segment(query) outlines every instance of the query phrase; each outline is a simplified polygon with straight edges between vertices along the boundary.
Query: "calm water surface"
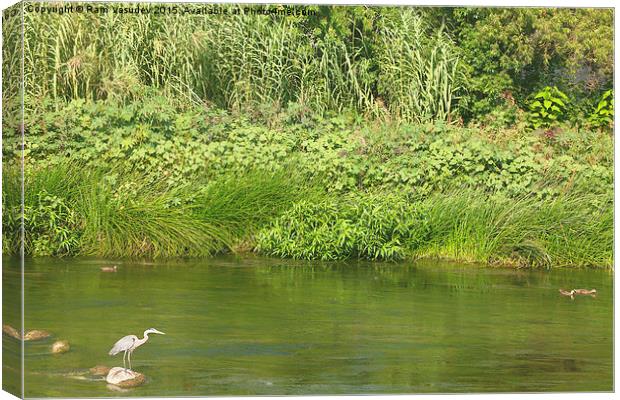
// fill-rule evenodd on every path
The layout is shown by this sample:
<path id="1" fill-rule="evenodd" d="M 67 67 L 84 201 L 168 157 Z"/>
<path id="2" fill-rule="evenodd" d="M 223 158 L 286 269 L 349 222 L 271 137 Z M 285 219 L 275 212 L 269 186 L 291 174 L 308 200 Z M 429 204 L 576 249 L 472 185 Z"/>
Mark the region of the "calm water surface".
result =
<path id="1" fill-rule="evenodd" d="M 161 263 L 117 262 L 118 273 L 101 273 L 100 267 L 113 261 L 89 259 L 48 259 L 26 260 L 26 329 L 49 329 L 56 338 L 25 344 L 26 397 L 162 396 L 300 394 L 556 391 L 612 391 L 613 275 L 608 271 L 581 270 L 533 271 L 480 268 L 476 266 L 440 263 L 373 264 L 369 263 L 328 264 L 292 262 L 261 258 L 224 257 L 191 262 Z M 153 336 L 133 354 L 133 368 L 148 377 L 145 386 L 118 392 L 101 380 L 85 379 L 84 372 L 95 365 L 122 366 L 122 356 L 111 357 L 106 354 L 119 337 L 129 334 L 139 335 L 150 326 L 167 333 Z M 559 295 L 558 288 L 597 288 L 599 296 L 570 299 Z M 4 258 L 5 297 L 18 295 L 7 282 L 18 270 L 18 260 Z M 49 348 L 54 339 L 68 339 L 72 350 L 63 355 L 50 355 Z M 2 336 L 7 362 L 18 350 L 18 341 Z M 4 323 L 19 324 L 11 310 L 5 310 Z M 9 367 L 4 367 L 4 382 L 18 375 Z"/>

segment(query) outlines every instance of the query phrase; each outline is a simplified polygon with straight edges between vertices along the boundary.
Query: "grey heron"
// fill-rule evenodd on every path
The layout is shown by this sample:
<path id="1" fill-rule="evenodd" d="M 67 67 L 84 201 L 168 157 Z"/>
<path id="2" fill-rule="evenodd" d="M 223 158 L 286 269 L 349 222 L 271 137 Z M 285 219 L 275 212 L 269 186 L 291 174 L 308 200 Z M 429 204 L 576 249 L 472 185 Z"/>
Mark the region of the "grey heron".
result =
<path id="1" fill-rule="evenodd" d="M 131 353 L 138 347 L 145 343 L 148 339 L 148 333 L 166 334 L 155 329 L 151 328 L 144 331 L 144 335 L 142 339 L 140 339 L 135 335 L 128 335 L 124 337 L 117 341 L 109 352 L 109 355 L 115 355 L 121 352 L 124 352 L 123 361 L 125 370 L 126 368 L 125 359 L 126 355 L 128 360 L 129 365 L 129 369 L 131 369 Z"/>

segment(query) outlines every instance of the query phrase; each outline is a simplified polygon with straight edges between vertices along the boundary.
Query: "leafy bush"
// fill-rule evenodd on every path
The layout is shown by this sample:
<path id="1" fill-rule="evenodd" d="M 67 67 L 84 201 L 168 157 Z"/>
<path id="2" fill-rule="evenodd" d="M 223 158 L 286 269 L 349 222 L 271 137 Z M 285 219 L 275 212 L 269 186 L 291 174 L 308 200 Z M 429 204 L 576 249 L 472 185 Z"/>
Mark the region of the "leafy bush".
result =
<path id="1" fill-rule="evenodd" d="M 331 199 L 321 202 L 302 201 L 294 205 L 292 209 L 273 222 L 269 227 L 260 231 L 257 237 L 257 250 L 264 254 L 303 259 L 337 260 L 351 258 L 392 260 L 401 259 L 424 243 L 428 234 L 427 223 L 422 212 L 416 207 L 408 203 L 403 199 L 393 195 L 364 195 L 359 194 L 339 199 Z"/>
<path id="2" fill-rule="evenodd" d="M 54 255 L 58 256 L 76 254 L 79 247 L 79 236 L 81 232 L 76 212 L 67 206 L 63 198 L 44 192 L 37 193 L 37 201 L 35 205 L 24 206 L 24 229 L 28 236 L 26 247 L 29 253 L 35 256 L 49 256 Z"/>
<path id="3" fill-rule="evenodd" d="M 603 128 L 610 129 L 613 127 L 614 111 L 614 105 L 613 90 L 610 89 L 603 93 L 595 109 L 589 117 L 588 121 L 592 127 L 599 128 Z"/>
<path id="4" fill-rule="evenodd" d="M 3 172 L 3 252 L 7 254 L 19 254 L 21 245 L 22 223 L 24 228 L 24 253 L 39 256 L 61 256 L 78 254 L 83 228 L 81 219 L 73 201 L 73 185 L 75 181 L 73 176 L 64 174 L 68 171 L 64 167 L 38 173 L 25 175 L 23 213 L 21 201 L 22 177 L 20 166 L 13 166 L 4 164 Z"/>
<path id="5" fill-rule="evenodd" d="M 529 102 L 528 106 L 530 114 L 529 116 L 532 126 L 537 129 L 541 127 L 549 127 L 563 119 L 566 115 L 567 109 L 568 97 L 556 87 L 552 87 L 546 86 L 546 87 L 534 95 L 533 100 Z"/>

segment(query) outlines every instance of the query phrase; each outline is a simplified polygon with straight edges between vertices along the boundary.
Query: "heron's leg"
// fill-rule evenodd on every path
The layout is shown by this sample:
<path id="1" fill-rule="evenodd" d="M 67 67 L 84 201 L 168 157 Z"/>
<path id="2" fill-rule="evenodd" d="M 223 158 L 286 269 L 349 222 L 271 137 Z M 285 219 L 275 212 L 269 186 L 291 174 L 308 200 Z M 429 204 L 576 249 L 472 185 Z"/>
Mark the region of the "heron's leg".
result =
<path id="1" fill-rule="evenodd" d="M 131 371 L 131 353 L 133 352 L 129 351 L 128 354 L 129 368 Z"/>
<path id="2" fill-rule="evenodd" d="M 126 363 L 125 358 L 126 360 L 127 351 L 125 351 L 123 357 L 124 368 L 126 371 Z"/>

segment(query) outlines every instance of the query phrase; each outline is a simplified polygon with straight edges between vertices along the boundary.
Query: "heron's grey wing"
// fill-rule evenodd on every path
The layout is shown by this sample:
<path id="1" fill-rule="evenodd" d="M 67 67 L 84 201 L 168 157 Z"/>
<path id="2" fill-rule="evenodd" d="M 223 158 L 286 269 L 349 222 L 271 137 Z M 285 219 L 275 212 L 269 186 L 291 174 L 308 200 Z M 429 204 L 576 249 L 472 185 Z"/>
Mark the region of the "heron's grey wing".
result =
<path id="1" fill-rule="evenodd" d="M 119 353 L 127 350 L 132 347 L 133 344 L 136 339 L 137 341 L 137 336 L 133 335 L 127 335 L 116 342 L 112 348 L 109 352 L 109 355 L 115 355 Z"/>

